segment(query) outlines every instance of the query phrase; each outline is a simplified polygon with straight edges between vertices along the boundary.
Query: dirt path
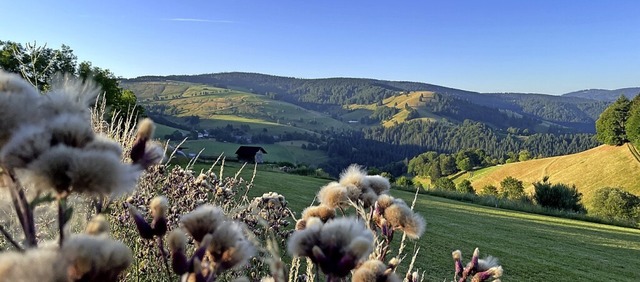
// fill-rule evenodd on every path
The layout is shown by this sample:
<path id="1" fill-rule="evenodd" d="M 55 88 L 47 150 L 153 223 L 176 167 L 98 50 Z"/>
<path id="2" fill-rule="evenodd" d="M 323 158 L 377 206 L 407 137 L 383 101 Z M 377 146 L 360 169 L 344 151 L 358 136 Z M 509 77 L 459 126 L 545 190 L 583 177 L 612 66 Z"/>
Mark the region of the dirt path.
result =
<path id="1" fill-rule="evenodd" d="M 550 162 L 543 168 L 541 178 L 544 178 L 546 176 L 550 176 L 548 172 L 548 168 L 560 158 L 556 158 Z"/>

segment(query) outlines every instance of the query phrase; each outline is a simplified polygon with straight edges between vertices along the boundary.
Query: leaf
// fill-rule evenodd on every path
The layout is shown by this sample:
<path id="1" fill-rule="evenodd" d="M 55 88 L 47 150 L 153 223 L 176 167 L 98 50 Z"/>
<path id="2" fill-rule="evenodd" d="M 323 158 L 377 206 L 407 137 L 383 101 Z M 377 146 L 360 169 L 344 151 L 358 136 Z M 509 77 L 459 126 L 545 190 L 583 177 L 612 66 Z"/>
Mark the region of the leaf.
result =
<path id="1" fill-rule="evenodd" d="M 52 193 L 48 193 L 44 195 L 40 195 L 35 198 L 30 202 L 30 206 L 32 209 L 36 207 L 38 205 L 45 203 L 49 203 L 55 201 L 55 198 L 50 194 Z"/>
<path id="2" fill-rule="evenodd" d="M 64 223 L 66 224 L 71 218 L 73 214 L 73 207 L 67 207 L 64 212 Z"/>

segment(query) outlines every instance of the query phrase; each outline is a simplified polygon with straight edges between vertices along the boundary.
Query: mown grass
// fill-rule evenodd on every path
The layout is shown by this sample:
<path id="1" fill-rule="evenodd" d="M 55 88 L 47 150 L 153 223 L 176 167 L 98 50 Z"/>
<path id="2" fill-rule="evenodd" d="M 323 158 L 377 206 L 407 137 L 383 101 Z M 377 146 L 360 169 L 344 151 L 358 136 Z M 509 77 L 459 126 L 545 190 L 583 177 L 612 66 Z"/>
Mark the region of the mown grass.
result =
<path id="1" fill-rule="evenodd" d="M 640 230 L 505 210 L 471 204 L 419 194 L 415 210 L 427 220 L 427 230 L 424 236 L 415 243 L 421 249 L 416 266 L 426 271 L 427 281 L 450 281 L 453 276 L 452 250 L 462 249 L 464 259 L 468 260 L 475 247 L 480 247 L 481 256 L 492 255 L 499 258 L 505 270 L 504 281 L 639 281 L 640 275 L 636 269 L 640 262 Z M 269 191 L 274 191 L 285 195 L 292 209 L 299 213 L 313 201 L 316 191 L 331 180 L 319 179 L 270 171 L 261 170 L 257 171 L 254 188 L 250 191 L 249 196 L 257 196 Z M 392 194 L 410 203 L 414 193 L 404 191 L 394 190 Z M 234 174 L 239 166 L 236 162 L 224 170 L 226 175 Z M 240 176 L 250 180 L 252 173 L 252 167 L 246 167 Z M 414 248 L 414 242 L 409 242 L 409 251 Z"/>
<path id="2" fill-rule="evenodd" d="M 296 164 L 318 165 L 328 160 L 328 156 L 323 151 L 315 150 L 303 150 L 300 146 L 296 146 L 299 142 L 292 141 L 293 145 L 289 142 L 282 142 L 275 144 L 249 144 L 249 146 L 262 146 L 268 153 L 263 155 L 264 162 L 288 162 Z M 199 140 L 189 140 L 185 142 L 183 146 L 188 148 L 184 152 L 197 154 L 201 150 L 203 150 L 202 155 L 209 156 L 218 156 L 224 153 L 225 157 L 236 159 L 235 151 L 243 144 L 220 142 L 213 140 L 201 139 Z"/>

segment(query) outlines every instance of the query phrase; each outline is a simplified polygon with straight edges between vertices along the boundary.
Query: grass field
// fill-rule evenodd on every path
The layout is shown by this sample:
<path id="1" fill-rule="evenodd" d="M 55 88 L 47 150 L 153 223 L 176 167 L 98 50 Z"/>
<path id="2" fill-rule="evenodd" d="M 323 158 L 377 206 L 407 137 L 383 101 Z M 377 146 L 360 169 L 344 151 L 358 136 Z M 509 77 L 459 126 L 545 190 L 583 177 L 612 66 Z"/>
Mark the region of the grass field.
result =
<path id="1" fill-rule="evenodd" d="M 269 162 L 289 162 L 295 164 L 302 164 L 317 165 L 328 160 L 328 156 L 324 152 L 316 150 L 312 151 L 308 150 L 303 150 L 300 146 L 302 142 L 296 141 L 291 141 L 287 142 L 282 142 L 275 144 L 250 144 L 250 146 L 261 146 L 268 152 L 263 157 L 264 161 Z M 221 142 L 210 140 L 187 140 L 183 146 L 188 148 L 184 152 L 197 154 L 200 150 L 204 149 L 202 154 L 206 156 L 218 156 L 223 153 L 227 157 L 235 159 L 235 152 L 241 144 Z"/>
<path id="2" fill-rule="evenodd" d="M 465 261 L 469 259 L 475 247 L 480 247 L 481 257 L 492 255 L 499 258 L 505 270 L 503 281 L 638 281 L 640 277 L 636 267 L 640 264 L 640 230 L 598 224 L 504 210 L 464 203 L 431 196 L 419 195 L 415 210 L 427 220 L 427 230 L 424 236 L 416 242 L 421 249 L 416 266 L 426 271 L 427 281 L 450 281 L 453 276 L 451 252 L 456 249 L 462 250 Z M 319 188 L 330 181 L 258 169 L 255 180 L 255 186 L 248 195 L 257 196 L 268 191 L 274 191 L 285 195 L 292 209 L 300 214 L 303 208 L 310 204 Z M 413 197 L 413 193 L 395 190 L 391 193 L 410 202 Z M 225 171 L 225 175 L 233 175 L 237 170 L 239 164 L 231 164 Z M 239 176 L 250 180 L 253 167 L 247 167 Z M 415 246 L 411 242 L 409 246 L 409 251 Z M 402 236 L 398 235 L 396 241 Z"/>
<path id="3" fill-rule="evenodd" d="M 484 169 L 460 177 L 456 180 L 468 178 L 477 190 L 488 184 L 499 186 L 499 182 L 508 176 L 512 176 L 523 181 L 526 191 L 533 192 L 533 182 L 541 181 L 543 176 L 549 176 L 549 180 L 553 183 L 575 184 L 577 188 L 583 195 L 583 202 L 589 206 L 589 200 L 597 189 L 605 187 L 620 187 L 636 195 L 640 195 L 640 163 L 635 158 L 627 146 L 613 146 L 603 145 L 596 148 L 575 154 L 520 162 Z"/>
<path id="4" fill-rule="evenodd" d="M 182 130 L 168 126 L 156 123 L 155 125 L 156 127 L 154 135 L 155 135 L 154 138 L 157 138 L 162 139 L 166 135 L 172 134 L 175 130 L 178 130 L 184 134 L 188 134 L 188 132 L 184 130 Z"/>

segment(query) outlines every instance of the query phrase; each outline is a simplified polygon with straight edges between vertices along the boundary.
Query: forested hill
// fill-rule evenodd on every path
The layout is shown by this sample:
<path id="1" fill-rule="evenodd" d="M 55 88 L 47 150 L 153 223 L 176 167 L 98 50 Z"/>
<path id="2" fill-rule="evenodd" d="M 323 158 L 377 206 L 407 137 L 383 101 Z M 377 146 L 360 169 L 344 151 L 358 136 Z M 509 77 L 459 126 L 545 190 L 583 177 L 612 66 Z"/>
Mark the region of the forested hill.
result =
<path id="1" fill-rule="evenodd" d="M 289 102 L 312 110 L 325 110 L 331 107 L 353 105 L 374 104 L 393 96 L 401 95 L 414 91 L 428 91 L 436 93 L 441 98 L 433 101 L 438 103 L 430 107 L 439 109 L 437 114 L 458 123 L 470 119 L 489 124 L 503 130 L 512 127 L 527 129 L 532 132 L 582 132 L 591 133 L 595 132 L 594 122 L 609 102 L 576 97 L 515 93 L 480 93 L 424 83 L 401 81 L 390 81 L 371 79 L 349 78 L 302 79 L 251 73 L 231 72 L 196 75 L 146 76 L 124 80 L 128 83 L 174 81 L 206 84 L 222 88 L 235 89 L 267 96 L 272 99 Z M 475 109 L 482 109 L 482 114 L 470 115 Z"/>
<path id="2" fill-rule="evenodd" d="M 631 87 L 629 88 L 625 88 L 613 90 L 597 89 L 591 89 L 572 92 L 562 95 L 568 97 L 577 97 L 609 102 L 613 102 L 622 95 L 626 96 L 629 99 L 631 99 L 640 93 L 640 87 Z"/>

